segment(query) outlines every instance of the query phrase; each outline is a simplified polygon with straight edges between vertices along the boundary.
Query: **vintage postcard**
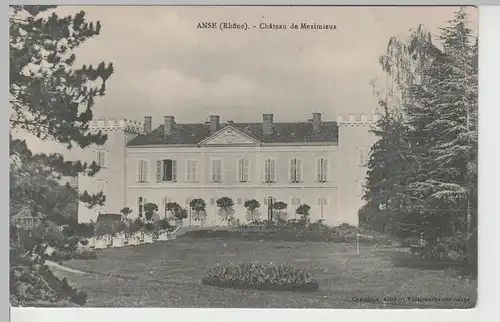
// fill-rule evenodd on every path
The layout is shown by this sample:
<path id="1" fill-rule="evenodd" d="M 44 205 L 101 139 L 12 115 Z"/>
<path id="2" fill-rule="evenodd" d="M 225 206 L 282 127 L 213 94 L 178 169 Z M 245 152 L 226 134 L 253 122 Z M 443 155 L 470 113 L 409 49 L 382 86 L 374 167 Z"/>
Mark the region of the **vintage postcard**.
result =
<path id="1" fill-rule="evenodd" d="M 475 7 L 305 6 L 51 6 L 19 5 L 10 7 L 10 300 L 13 307 L 295 308 L 367 309 L 374 308 L 399 309 L 474 308 L 477 300 L 477 248 L 478 54 L 477 11 Z"/>

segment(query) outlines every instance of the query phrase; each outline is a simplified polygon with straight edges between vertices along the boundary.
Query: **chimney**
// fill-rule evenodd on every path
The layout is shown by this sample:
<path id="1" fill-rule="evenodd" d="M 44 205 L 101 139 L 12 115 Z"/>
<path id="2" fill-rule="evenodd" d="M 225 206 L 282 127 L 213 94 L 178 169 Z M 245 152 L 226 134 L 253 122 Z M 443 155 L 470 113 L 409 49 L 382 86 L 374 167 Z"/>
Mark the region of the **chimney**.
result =
<path id="1" fill-rule="evenodd" d="M 312 120 L 313 128 L 313 132 L 316 133 L 320 132 L 321 130 L 321 113 L 313 113 L 313 122 Z"/>
<path id="2" fill-rule="evenodd" d="M 171 135 L 174 129 L 174 117 L 172 116 L 165 116 L 164 119 L 164 134 L 166 135 Z"/>
<path id="3" fill-rule="evenodd" d="M 216 132 L 219 128 L 219 123 L 220 117 L 217 115 L 210 115 L 210 131 L 211 133 Z"/>
<path id="4" fill-rule="evenodd" d="M 272 132 L 273 118 L 273 114 L 263 114 L 263 135 L 270 135 Z"/>
<path id="5" fill-rule="evenodd" d="M 144 119 L 144 132 L 148 134 L 151 133 L 152 129 L 152 117 L 150 116 L 145 116 Z"/>

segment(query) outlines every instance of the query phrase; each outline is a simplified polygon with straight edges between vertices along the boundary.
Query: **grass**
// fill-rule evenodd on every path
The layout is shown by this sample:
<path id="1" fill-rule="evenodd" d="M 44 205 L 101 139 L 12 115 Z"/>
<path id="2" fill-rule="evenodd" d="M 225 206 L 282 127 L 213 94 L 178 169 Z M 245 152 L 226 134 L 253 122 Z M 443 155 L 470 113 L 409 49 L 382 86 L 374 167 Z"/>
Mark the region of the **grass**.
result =
<path id="1" fill-rule="evenodd" d="M 88 293 L 87 307 L 182 307 L 281 308 L 468 308 L 475 306 L 477 281 L 461 278 L 452 270 L 415 267 L 407 267 L 401 264 L 406 258 L 410 262 L 411 256 L 403 249 L 362 246 L 357 256 L 355 245 L 334 243 L 261 242 L 218 239 L 194 239 L 184 236 L 172 241 L 119 249 L 106 249 L 99 252 L 97 260 L 72 260 L 65 263 L 68 267 L 100 275 L 81 275 L 59 271 L 55 274 L 67 277 L 69 282 Z M 287 263 L 305 269 L 314 274 L 320 285 L 320 291 L 312 293 L 300 293 L 228 289 L 200 285 L 207 270 L 218 264 L 240 261 L 272 262 L 276 264 Z M 442 299 L 438 301 L 408 301 L 408 297 L 421 297 Z M 442 298 L 465 298 L 469 301 L 443 301 Z M 384 298 L 393 297 L 384 304 Z"/>

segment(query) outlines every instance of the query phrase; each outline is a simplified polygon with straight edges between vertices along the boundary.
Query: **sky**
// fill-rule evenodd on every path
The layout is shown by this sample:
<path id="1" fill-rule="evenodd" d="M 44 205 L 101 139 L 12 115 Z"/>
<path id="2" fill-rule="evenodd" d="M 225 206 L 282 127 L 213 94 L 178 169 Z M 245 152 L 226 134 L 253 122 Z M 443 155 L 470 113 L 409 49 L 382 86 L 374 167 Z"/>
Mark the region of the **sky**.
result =
<path id="1" fill-rule="evenodd" d="M 222 122 L 229 120 L 237 122 L 261 122 L 263 113 L 272 113 L 276 122 L 305 121 L 315 112 L 321 112 L 324 120 L 334 120 L 337 115 L 373 113 L 376 103 L 371 82 L 376 76 L 383 83 L 385 77 L 377 60 L 384 53 L 390 37 L 408 37 L 409 30 L 421 24 L 434 33 L 452 19 L 457 7 L 190 7 L 126 6 L 67 6 L 56 9 L 61 15 L 74 14 L 84 9 L 88 20 L 102 22 L 101 34 L 85 43 L 75 51 L 77 58 L 76 65 L 112 62 L 116 71 L 108 81 L 106 95 L 96 100 L 94 117 L 125 118 L 141 121 L 147 116 L 152 116 L 153 127 L 160 125 L 165 115 L 174 116 L 177 123 L 204 122 L 210 114 L 220 115 Z M 260 30 L 258 25 L 263 22 L 281 24 L 301 23 L 334 24 L 337 30 Z M 205 21 L 245 23 L 257 27 L 246 31 L 238 30 L 198 29 L 197 24 Z M 48 150 L 52 144 L 41 144 L 28 136 L 28 143 L 35 150 Z M 473 28 L 477 29 L 476 9 L 471 8 Z"/>

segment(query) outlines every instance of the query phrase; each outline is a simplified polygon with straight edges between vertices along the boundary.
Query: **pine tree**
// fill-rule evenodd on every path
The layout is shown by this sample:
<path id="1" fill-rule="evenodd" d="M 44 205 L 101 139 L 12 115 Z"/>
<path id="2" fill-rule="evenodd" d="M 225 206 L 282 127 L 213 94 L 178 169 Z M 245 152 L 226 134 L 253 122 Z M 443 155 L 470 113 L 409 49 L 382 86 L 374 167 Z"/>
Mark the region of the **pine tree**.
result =
<path id="1" fill-rule="evenodd" d="M 365 196 L 367 208 L 385 192 L 400 210 L 398 230 L 400 234 L 423 238 L 426 242 L 421 254 L 427 257 L 441 258 L 453 253 L 466 256 L 470 263 L 477 264 L 475 256 L 477 236 L 477 41 L 468 27 L 467 12 L 463 8 L 455 13 L 455 18 L 442 28 L 439 39 L 442 46 L 435 45 L 430 34 L 421 26 L 411 33 L 408 42 L 393 38 L 389 42 L 387 54 L 380 59 L 381 67 L 393 81 L 387 93 L 394 98 L 392 108 L 400 118 L 391 126 L 387 115 L 381 119 L 377 125 L 378 132 L 374 131 L 379 140 L 372 150 L 372 159 L 369 165 L 367 192 Z M 390 145 L 393 150 L 403 146 L 405 152 L 402 159 L 396 154 L 397 161 L 392 173 L 383 173 L 380 166 L 391 153 L 384 154 L 384 145 Z M 399 127 L 402 135 L 398 136 L 405 142 L 389 141 L 394 129 Z M 381 188 L 388 178 L 398 183 L 393 186 L 387 185 L 385 190 Z M 468 250 L 465 255 L 465 242 Z M 383 208 L 392 210 L 391 206 Z"/>
<path id="2" fill-rule="evenodd" d="M 404 185 L 403 179 L 405 174 L 404 170 L 407 151 L 405 140 L 406 129 L 395 113 L 391 112 L 385 101 L 380 101 L 379 103 L 383 111 L 371 131 L 378 139 L 376 143 L 372 146 L 369 159 L 367 166 L 368 168 L 365 187 L 365 194 L 362 198 L 367 202 L 360 212 L 360 222 L 364 227 L 378 231 L 395 235 L 397 234 L 397 230 L 398 218 L 401 214 L 401 208 L 398 199 Z"/>
<path id="3" fill-rule="evenodd" d="M 33 154 L 24 141 L 12 137 L 13 133 L 20 131 L 32 134 L 42 140 L 51 140 L 64 145 L 69 149 L 76 147 L 85 148 L 92 144 L 101 145 L 105 143 L 107 137 L 101 133 L 89 133 L 88 123 L 93 117 L 92 111 L 96 97 L 104 95 L 107 81 L 113 72 L 113 65 L 101 63 L 96 67 L 91 65 L 78 68 L 74 66 L 75 58 L 74 49 L 100 33 L 101 23 L 87 22 L 83 10 L 74 16 L 60 17 L 54 10 L 56 6 L 37 6 L 18 5 L 10 7 L 10 73 L 9 100 L 11 111 L 9 119 L 11 135 L 10 140 L 11 167 L 10 171 L 11 189 L 11 204 L 28 204 L 33 214 L 53 211 L 44 206 L 54 187 L 47 183 L 51 180 L 57 181 L 61 175 L 75 175 L 79 172 L 85 172 L 93 176 L 100 168 L 94 163 L 90 165 L 65 161 L 61 155 Z M 66 281 L 57 280 L 44 265 L 44 239 L 50 231 L 44 223 L 39 234 L 34 231 L 23 234 L 13 228 L 11 234 L 11 300 L 13 305 L 22 305 L 39 301 L 57 301 L 68 299 L 81 304 L 85 296 L 68 286 Z M 89 205 L 102 204 L 105 200 L 103 195 L 90 196 L 87 192 L 84 199 Z"/>
<path id="4" fill-rule="evenodd" d="M 441 29 L 440 39 L 444 49 L 434 52 L 433 64 L 427 70 L 427 85 L 418 89 L 422 102 L 427 108 L 425 123 L 420 120 L 420 126 L 415 126 L 426 139 L 427 168 L 424 176 L 411 185 L 439 211 L 433 215 L 443 217 L 442 224 L 448 226 L 444 233 L 449 234 L 458 251 L 463 251 L 466 242 L 469 250 L 467 256 L 471 264 L 475 262 L 475 233 L 477 222 L 477 100 L 478 95 L 477 74 L 477 41 L 468 25 L 468 14 L 463 8 L 455 13 L 455 18 L 445 27 Z M 412 110 L 413 115 L 418 114 Z"/>

